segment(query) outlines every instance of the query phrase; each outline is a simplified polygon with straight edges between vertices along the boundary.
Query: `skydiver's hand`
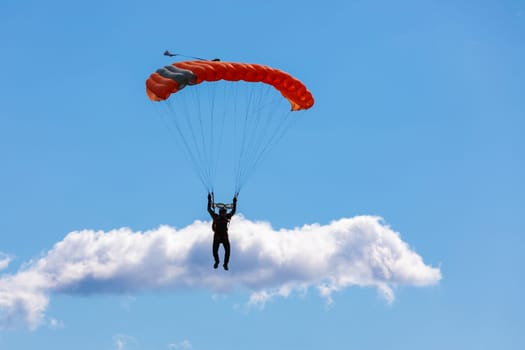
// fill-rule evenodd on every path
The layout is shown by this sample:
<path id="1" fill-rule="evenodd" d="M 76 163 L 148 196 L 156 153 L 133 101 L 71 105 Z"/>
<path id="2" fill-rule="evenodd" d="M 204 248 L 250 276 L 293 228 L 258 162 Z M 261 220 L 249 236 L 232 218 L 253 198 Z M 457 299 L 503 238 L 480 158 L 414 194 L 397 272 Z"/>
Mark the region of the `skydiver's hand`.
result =
<path id="1" fill-rule="evenodd" d="M 233 204 L 236 204 L 237 202 L 237 198 L 235 195 L 233 198 Z"/>
<path id="2" fill-rule="evenodd" d="M 208 201 L 212 201 L 211 200 L 212 196 L 211 198 L 211 193 L 208 193 Z"/>

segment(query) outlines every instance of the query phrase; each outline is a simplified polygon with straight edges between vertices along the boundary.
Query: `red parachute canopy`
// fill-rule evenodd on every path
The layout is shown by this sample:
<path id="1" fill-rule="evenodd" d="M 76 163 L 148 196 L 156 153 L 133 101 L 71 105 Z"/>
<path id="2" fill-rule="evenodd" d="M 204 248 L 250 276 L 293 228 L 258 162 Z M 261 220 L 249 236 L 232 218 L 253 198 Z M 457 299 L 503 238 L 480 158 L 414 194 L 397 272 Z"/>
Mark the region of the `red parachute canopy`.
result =
<path id="1" fill-rule="evenodd" d="M 194 85 L 199 84 L 204 81 L 216 81 L 220 80 L 235 81 L 259 82 L 273 86 L 277 90 L 291 103 L 292 111 L 307 109 L 313 106 L 314 102 L 313 96 L 302 82 L 283 71 L 271 67 L 258 64 L 198 60 L 190 61 L 177 62 L 159 69 L 150 75 L 146 82 L 146 91 L 149 98 L 154 101 L 161 101 L 167 99 L 172 93 L 176 93 L 187 85 Z"/>

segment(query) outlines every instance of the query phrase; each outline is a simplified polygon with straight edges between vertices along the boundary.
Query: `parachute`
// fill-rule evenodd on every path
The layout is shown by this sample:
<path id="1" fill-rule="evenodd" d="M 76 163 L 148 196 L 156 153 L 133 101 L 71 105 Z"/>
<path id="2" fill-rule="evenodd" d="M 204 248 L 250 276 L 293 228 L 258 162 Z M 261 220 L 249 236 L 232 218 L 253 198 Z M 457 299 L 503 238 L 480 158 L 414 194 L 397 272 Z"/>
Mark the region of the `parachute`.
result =
<path id="1" fill-rule="evenodd" d="M 233 179 L 235 193 L 239 193 L 248 178 L 274 144 L 278 142 L 294 120 L 292 116 L 313 106 L 314 102 L 313 96 L 303 83 L 284 71 L 263 65 L 243 63 L 200 60 L 176 62 L 159 69 L 150 75 L 146 82 L 146 92 L 149 99 L 162 105 L 164 119 L 169 127 L 177 133 L 181 145 L 197 172 L 202 183 L 208 192 L 213 192 L 217 177 L 217 170 L 229 167 L 234 170 L 225 177 Z"/>

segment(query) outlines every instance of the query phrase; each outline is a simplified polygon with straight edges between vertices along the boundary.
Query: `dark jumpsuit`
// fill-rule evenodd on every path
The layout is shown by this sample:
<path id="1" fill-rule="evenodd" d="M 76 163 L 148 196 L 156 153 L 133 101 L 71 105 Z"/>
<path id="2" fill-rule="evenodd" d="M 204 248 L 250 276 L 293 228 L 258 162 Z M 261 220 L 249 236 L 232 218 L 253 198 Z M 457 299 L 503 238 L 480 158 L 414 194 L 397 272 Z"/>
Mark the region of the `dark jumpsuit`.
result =
<path id="1" fill-rule="evenodd" d="M 219 245 L 222 243 L 225 250 L 224 260 L 224 264 L 227 265 L 229 261 L 230 255 L 230 245 L 228 237 L 228 225 L 232 217 L 236 211 L 236 201 L 234 201 L 232 211 L 224 215 L 217 214 L 212 210 L 211 205 L 212 205 L 211 200 L 208 200 L 208 205 L 207 209 L 213 220 L 212 228 L 214 233 L 213 246 L 213 256 L 216 263 L 220 262 L 218 253 Z"/>

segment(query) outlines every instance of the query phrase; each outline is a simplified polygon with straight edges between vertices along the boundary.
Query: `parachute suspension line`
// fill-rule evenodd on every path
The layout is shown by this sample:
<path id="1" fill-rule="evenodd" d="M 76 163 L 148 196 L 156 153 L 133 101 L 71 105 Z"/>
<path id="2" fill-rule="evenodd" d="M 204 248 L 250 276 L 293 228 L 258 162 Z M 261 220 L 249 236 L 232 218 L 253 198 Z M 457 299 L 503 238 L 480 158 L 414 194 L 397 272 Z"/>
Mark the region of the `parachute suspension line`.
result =
<path id="1" fill-rule="evenodd" d="M 216 103 L 220 89 L 214 84 L 207 85 L 194 87 L 192 90 L 193 103 L 192 104 L 195 115 L 196 113 L 195 121 L 200 131 L 200 147 L 203 159 L 201 170 L 206 176 L 211 191 L 213 193 L 217 170 L 220 159 L 220 152 L 221 150 L 224 119 L 225 114 L 221 115 L 216 108 Z"/>
<path id="2" fill-rule="evenodd" d="M 250 161 L 256 153 L 259 146 L 261 142 L 261 124 L 265 119 L 267 120 L 269 116 L 262 114 L 261 107 L 264 95 L 264 86 L 260 86 L 262 84 L 258 83 L 253 85 L 253 91 L 255 91 L 256 85 L 260 85 L 256 87 L 261 89 L 259 94 L 254 94 L 255 101 L 252 105 L 252 110 L 248 112 L 252 116 L 253 122 L 251 125 L 251 130 L 247 132 L 250 134 L 249 140 L 243 161 L 244 164 L 246 164 L 243 168 L 243 173 L 249 167 Z"/>
<path id="3" fill-rule="evenodd" d="M 205 188 L 209 188 L 209 185 L 205 175 L 200 169 L 202 169 L 202 157 L 199 148 L 195 147 L 196 143 L 194 133 L 193 135 L 191 125 L 188 121 L 188 116 L 185 104 L 181 104 L 180 101 L 174 100 L 168 100 L 168 104 L 172 113 L 173 121 L 177 124 L 181 131 L 181 138 L 185 140 L 185 144 L 187 147 L 194 163 L 197 164 L 197 173 L 203 180 Z"/>
<path id="4" fill-rule="evenodd" d="M 205 108 L 202 120 L 200 122 L 208 125 L 201 125 L 201 130 L 208 131 L 208 134 L 203 133 L 203 137 L 202 144 L 204 148 L 206 156 L 206 163 L 205 167 L 207 170 L 213 188 L 215 184 L 215 173 L 213 165 L 215 161 L 214 155 L 215 153 L 216 135 L 215 127 L 216 129 L 216 111 L 215 109 L 216 91 L 213 86 L 207 91 L 208 97 L 204 102 L 201 98 L 201 105 Z M 206 107 L 203 103 L 207 101 Z"/>
<path id="5" fill-rule="evenodd" d="M 210 167 L 210 162 L 211 156 L 210 152 L 213 142 L 213 111 L 209 112 L 209 106 L 204 105 L 204 101 L 209 100 L 209 98 L 205 100 L 201 94 L 200 96 L 195 89 L 192 89 L 193 96 L 196 102 L 197 114 L 198 128 L 200 131 L 200 141 L 199 143 L 201 147 L 203 156 L 203 171 L 205 172 L 208 179 L 211 190 L 214 191 L 214 182 Z"/>
<path id="6" fill-rule="evenodd" d="M 195 102 L 190 105 L 194 106 L 197 105 L 195 110 L 190 110 L 189 105 L 183 103 L 182 105 L 185 107 L 185 111 L 183 113 L 188 126 L 193 143 L 195 149 L 196 149 L 199 162 L 200 166 L 199 170 L 203 175 L 206 181 L 206 186 L 208 190 L 212 190 L 213 184 L 210 177 L 209 170 L 207 166 L 208 162 L 207 157 L 206 150 L 203 143 L 204 138 L 202 134 L 202 112 L 201 107 L 199 101 L 199 97 L 196 92 L 192 90 L 191 96 Z M 198 119 L 200 126 L 200 135 L 195 129 L 197 124 L 191 119 Z M 199 140 L 199 135 L 200 137 L 200 143 Z"/>
<path id="7" fill-rule="evenodd" d="M 233 117 L 233 140 L 234 140 L 232 149 L 233 151 L 233 157 L 235 166 L 234 173 L 238 174 L 239 165 L 238 160 L 236 157 L 239 154 L 240 150 L 237 140 L 238 130 L 238 125 L 237 118 Z M 234 187 L 235 197 L 239 194 L 240 188 L 238 182 L 238 177 L 236 174 L 235 179 L 235 183 Z M 238 97 L 238 90 L 231 88 L 232 92 L 230 95 L 233 98 L 232 101 L 237 101 Z M 238 115 L 238 103 L 232 103 L 233 108 L 232 115 L 234 116 Z"/>
<path id="8" fill-rule="evenodd" d="M 257 167 L 260 162 L 264 157 L 266 150 L 272 149 L 272 144 L 269 144 L 282 125 L 284 119 L 283 116 L 290 113 L 286 107 L 286 103 L 273 87 L 262 84 L 254 84 L 254 89 L 258 89 L 257 102 L 252 110 L 248 109 L 247 112 L 256 117 L 256 122 L 250 125 L 251 129 L 246 132 L 248 139 L 252 141 L 245 150 L 241 161 L 242 167 L 236 183 L 236 189 L 239 190 L 243 187 L 249 177 Z"/>
<path id="9" fill-rule="evenodd" d="M 177 135 L 176 139 L 179 140 L 179 144 L 182 144 L 183 154 L 189 159 L 190 163 L 199 177 L 199 179 L 204 187 L 207 188 L 206 181 L 202 174 L 199 170 L 199 165 L 196 157 L 184 136 L 183 132 L 180 125 L 177 120 L 178 119 L 173 110 L 171 105 L 169 101 L 165 101 L 162 105 L 163 105 L 163 113 L 159 113 L 162 115 L 162 119 L 165 125 L 170 132 Z M 176 134 L 172 126 L 172 124 L 175 125 Z M 170 115 L 165 111 L 169 110 Z M 172 120 L 172 123 L 168 121 Z"/>
<path id="10" fill-rule="evenodd" d="M 219 88 L 220 84 L 212 84 L 213 87 L 211 91 L 213 94 L 212 98 L 210 98 L 211 103 L 210 108 L 212 113 L 214 117 L 214 121 L 212 123 L 214 128 L 213 133 L 214 135 L 218 136 L 215 141 L 210 150 L 211 158 L 210 168 L 212 172 L 214 179 L 217 173 L 217 170 L 221 161 L 221 157 L 225 154 L 222 151 L 224 144 L 224 130 L 226 118 L 226 110 L 223 108 L 218 111 L 215 107 L 217 98 L 222 101 L 226 99 L 222 96 L 218 96 L 221 91 L 223 95 L 224 94 L 223 90 Z"/>
<path id="11" fill-rule="evenodd" d="M 258 147 L 262 141 L 261 140 L 261 132 L 260 127 L 262 120 L 260 106 L 263 95 L 261 93 L 257 95 L 253 94 L 252 95 L 255 102 L 251 104 L 250 108 L 247 112 L 251 117 L 252 122 L 249 126 L 249 130 L 247 130 L 248 140 L 241 162 L 243 165 L 239 177 L 239 185 L 241 186 L 243 182 L 244 173 L 250 168 L 251 161 L 257 152 Z"/>
<path id="12" fill-rule="evenodd" d="M 294 121 L 299 119 L 292 114 L 299 112 L 288 112 L 283 118 L 285 119 L 283 123 L 279 126 L 279 130 L 272 134 L 271 139 L 267 142 L 263 148 L 258 154 L 256 158 L 251 166 L 247 167 L 247 171 L 243 177 L 243 186 L 253 172 L 258 166 L 261 161 L 265 158 L 267 154 L 273 147 L 279 143 L 282 138 L 291 127 Z"/>
<path id="13" fill-rule="evenodd" d="M 204 115 L 206 111 L 203 112 L 201 104 L 202 100 L 196 92 L 196 90 L 192 89 L 194 97 L 197 101 L 197 107 L 196 116 L 198 120 L 199 127 L 198 129 L 200 132 L 198 136 L 200 136 L 200 143 L 196 142 L 197 146 L 200 144 L 203 158 L 202 159 L 203 162 L 202 167 L 203 170 L 207 179 L 209 188 L 213 190 L 214 183 L 210 168 L 211 156 L 209 151 L 207 145 L 211 142 L 208 136 L 204 127 Z M 210 115 L 211 120 L 213 120 L 213 110 L 211 110 Z M 214 125 L 211 121 L 210 129 Z M 213 134 L 213 129 L 209 132 Z"/>
<path id="14" fill-rule="evenodd" d="M 263 118 L 261 118 L 261 106 L 260 108 L 262 101 L 262 94 L 256 95 L 254 93 L 255 102 L 253 105 L 253 109 L 250 113 L 253 117 L 254 122 L 252 130 L 251 129 L 252 134 L 249 140 L 250 142 L 246 154 L 248 157 L 254 152 L 254 148 L 257 146 L 259 139 L 260 133 L 258 133 L 259 127 Z"/>
<path id="15" fill-rule="evenodd" d="M 283 122 L 290 113 L 283 108 L 281 97 L 275 91 L 272 87 L 265 86 L 264 92 L 259 95 L 258 109 L 253 111 L 251 114 L 264 117 L 259 119 L 251 131 L 253 141 L 243 161 L 244 166 L 239 176 L 238 185 L 238 190 L 244 185 L 251 174 L 252 174 L 266 154 L 268 150 L 272 148 L 278 136 L 283 128 Z M 262 104 L 263 100 L 268 103 Z M 274 97 L 272 100 L 270 96 Z"/>
<path id="16" fill-rule="evenodd" d="M 201 85 L 179 92 L 179 94 L 184 94 L 183 98 L 173 99 L 175 107 L 180 103 L 180 113 L 183 114 L 186 129 L 180 131 L 187 136 L 185 137 L 189 150 L 193 150 L 192 156 L 198 168 L 198 172 L 206 184 L 205 187 L 209 192 L 214 192 L 215 182 L 217 171 L 222 161 L 221 157 L 223 154 L 224 133 L 228 111 L 217 106 L 217 101 L 221 101 L 228 102 L 228 93 L 216 84 Z"/>
<path id="17" fill-rule="evenodd" d="M 246 155 L 249 147 L 251 136 L 251 128 L 253 124 L 253 120 L 257 119 L 255 115 L 250 112 L 253 108 L 255 92 L 253 88 L 248 89 L 249 94 L 247 99 L 246 105 L 243 112 L 244 117 L 243 132 L 242 142 L 240 146 L 240 151 L 238 155 L 238 163 L 236 177 L 236 184 L 235 192 L 239 192 L 241 188 L 240 180 L 243 169 L 245 162 Z M 253 87 L 253 84 L 247 83 L 249 87 Z M 251 114 L 254 117 L 250 118 Z"/>
<path id="18" fill-rule="evenodd" d="M 219 124 L 220 129 L 219 132 L 220 145 L 217 149 L 217 155 L 215 158 L 216 162 L 215 163 L 215 171 L 219 166 L 219 161 L 228 153 L 223 152 L 223 148 L 229 144 L 225 145 L 225 141 L 227 142 L 232 140 L 224 140 L 226 125 L 227 118 L 230 112 L 229 108 L 222 108 L 221 118 Z M 232 101 L 228 97 L 232 94 L 226 94 L 228 89 L 220 89 L 223 95 L 220 100 L 227 102 L 227 106 L 231 106 Z M 227 86 L 232 84 L 224 84 Z M 229 124 L 228 127 L 232 127 Z"/>
<path id="19" fill-rule="evenodd" d="M 216 120 L 215 111 L 215 105 L 216 91 L 212 85 L 205 90 L 208 96 L 205 100 L 201 100 L 202 105 L 206 101 L 208 101 L 208 105 L 202 107 L 206 107 L 205 113 L 209 116 L 208 121 L 209 125 L 208 129 L 209 133 L 203 141 L 202 143 L 206 150 L 207 158 L 206 163 L 207 161 L 206 167 L 210 177 L 211 182 L 214 184 L 215 182 L 215 169 L 214 171 L 216 141 L 215 136 L 215 118 Z M 204 130 L 204 127 L 201 126 L 201 129 Z"/>
<path id="20" fill-rule="evenodd" d="M 270 123 L 271 114 L 267 115 L 262 112 L 262 105 L 261 100 L 264 96 L 260 94 L 254 106 L 260 106 L 249 113 L 255 117 L 254 123 L 252 125 L 251 129 L 246 133 L 251 136 L 249 137 L 250 143 L 246 146 L 246 150 L 242 162 L 244 165 L 239 177 L 239 189 L 244 183 L 245 174 L 253 167 L 253 161 L 257 155 L 260 148 L 264 141 L 265 130 L 267 130 Z M 262 114 L 264 118 L 261 117 Z"/>
<path id="21" fill-rule="evenodd" d="M 208 129 L 209 133 L 206 140 L 203 140 L 203 145 L 208 148 L 206 152 L 207 156 L 207 164 L 206 166 L 208 170 L 211 182 L 215 185 L 215 167 L 214 169 L 215 159 L 216 145 L 218 141 L 216 137 L 216 119 L 217 119 L 215 106 L 217 90 L 216 92 L 215 86 L 211 86 L 211 89 L 208 89 L 208 105 L 207 107 L 209 111 L 208 113 L 208 121 L 209 125 Z"/>
<path id="22" fill-rule="evenodd" d="M 246 100 L 246 105 L 244 110 L 240 112 L 244 116 L 243 120 L 242 143 L 240 144 L 238 158 L 238 164 L 236 176 L 236 183 L 238 183 L 242 169 L 241 165 L 244 165 L 243 159 L 248 147 L 247 148 L 247 143 L 249 143 L 249 139 L 251 135 L 249 133 L 249 127 L 252 120 L 250 117 L 250 107 L 252 102 L 253 96 L 253 91 L 249 90 L 248 98 Z M 235 188 L 236 191 L 241 188 Z"/>
<path id="23" fill-rule="evenodd" d="M 184 117 L 189 133 L 184 133 L 189 135 L 190 139 L 192 142 L 193 146 L 189 146 L 196 150 L 195 151 L 196 158 L 199 165 L 199 170 L 206 183 L 206 187 L 209 191 L 212 187 L 212 183 L 211 185 L 209 175 L 206 171 L 206 155 L 199 140 L 198 134 L 198 130 L 196 130 L 196 124 L 194 120 L 200 117 L 200 111 L 195 112 L 194 110 L 190 110 L 189 106 L 183 103 L 183 110 L 181 111 Z"/>
<path id="24" fill-rule="evenodd" d="M 263 113 L 264 106 L 261 100 L 258 104 L 260 110 L 253 113 L 259 115 L 264 115 L 266 118 L 258 118 L 257 123 L 254 129 L 254 140 L 252 149 L 250 150 L 250 154 L 254 156 L 258 154 L 261 147 L 264 143 L 264 136 L 268 134 L 270 129 L 272 125 L 272 118 L 276 118 L 276 114 L 275 111 L 267 113 Z M 264 100 L 268 100 L 269 91 L 269 87 L 266 87 L 264 96 Z M 245 169 L 247 170 L 251 168 L 249 165 Z M 262 93 L 259 100 L 263 99 Z M 259 126 L 261 121 L 263 126 Z M 253 158 L 249 159 L 253 161 Z"/>
<path id="25" fill-rule="evenodd" d="M 246 141 L 246 129 L 248 114 L 245 110 L 243 114 L 242 112 L 244 123 L 242 124 L 243 126 L 243 130 L 241 133 L 242 136 L 241 141 L 239 148 L 239 150 L 236 156 L 235 163 L 236 161 L 235 172 L 235 181 L 236 183 L 235 190 L 237 190 L 237 180 L 238 182 L 241 166 L 241 158 L 244 147 L 244 145 Z M 239 111 L 239 115 L 241 115 L 241 111 Z"/>
<path id="26" fill-rule="evenodd" d="M 250 154 L 252 151 L 253 145 L 256 141 L 256 136 L 254 133 L 260 118 L 255 112 L 255 107 L 257 104 L 255 92 L 253 88 L 254 84 L 249 84 L 250 90 L 249 88 L 250 93 L 247 106 L 245 112 L 246 116 L 243 134 L 245 137 L 245 143 L 241 147 L 241 152 L 239 156 L 239 163 L 243 167 L 239 166 L 239 170 L 236 177 L 236 186 L 235 191 L 239 192 L 242 186 L 241 179 L 242 181 L 242 174 L 245 170 L 246 164 L 247 164 L 246 159 L 249 159 Z"/>

